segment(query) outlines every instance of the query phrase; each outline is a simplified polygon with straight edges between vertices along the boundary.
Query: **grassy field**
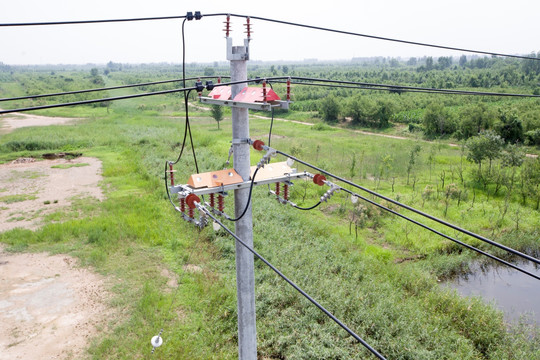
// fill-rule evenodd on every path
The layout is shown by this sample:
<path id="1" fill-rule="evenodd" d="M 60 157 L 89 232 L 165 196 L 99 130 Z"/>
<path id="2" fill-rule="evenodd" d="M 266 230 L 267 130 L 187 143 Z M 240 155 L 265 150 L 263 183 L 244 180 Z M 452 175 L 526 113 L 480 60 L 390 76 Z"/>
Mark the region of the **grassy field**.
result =
<path id="1" fill-rule="evenodd" d="M 76 125 L 24 128 L 0 137 L 0 162 L 51 152 L 75 150 L 103 161 L 105 202 L 78 202 L 71 211 L 48 215 L 55 221 L 36 231 L 17 229 L 0 234 L 0 241 L 8 245 L 8 251 L 46 251 L 71 254 L 108 277 L 113 298 L 109 301 L 116 314 L 88 350 L 92 359 L 129 359 L 149 357 L 151 339 L 162 327 L 165 344 L 152 356 L 158 359 L 236 359 L 237 353 L 234 241 L 222 231 L 214 232 L 211 226 L 200 231 L 182 221 L 170 206 L 163 185 L 163 161 L 176 159 L 181 145 L 184 124 L 181 98 L 172 97 L 116 102 L 110 109 L 85 107 L 44 111 L 44 114 L 87 118 Z M 388 359 L 540 359 L 540 336 L 537 329 L 523 324 L 505 324 L 501 312 L 477 299 L 463 298 L 439 285 L 438 281 L 467 271 L 471 263 L 484 260 L 452 243 L 362 202 L 353 205 L 346 194 L 339 193 L 315 211 L 303 212 L 279 204 L 262 187 L 254 190 L 254 242 L 257 250 L 349 326 Z M 539 213 L 532 200 L 523 205 L 519 194 L 510 193 L 504 186 L 495 193 L 494 184 L 485 187 L 472 180 L 477 166 L 466 161 L 462 148 L 442 143 L 368 136 L 346 130 L 275 121 L 273 146 L 405 203 L 523 251 L 537 255 L 540 251 L 538 228 Z M 369 353 L 261 263 L 256 261 L 256 292 L 259 358 L 276 359 L 367 359 Z M 223 120 L 220 131 L 207 111 L 190 111 L 198 163 L 201 172 L 223 168 L 232 136 L 230 119 Z M 292 200 L 308 207 L 326 190 L 298 180 L 292 190 Z M 195 172 L 192 154 L 188 150 L 177 167 L 177 181 L 186 182 L 188 175 Z M 270 121 L 252 118 L 250 130 L 253 138 L 267 139 Z M 180 282 L 178 293 L 166 285 L 169 279 L 161 274 L 168 268 Z M 410 153 L 418 144 L 421 148 L 412 169 L 408 169 Z M 445 195 L 450 184 L 460 193 L 459 198 Z M 483 249 L 490 248 L 477 240 L 459 238 Z M 309 115 L 290 112 L 289 119 L 303 119 Z M 258 162 L 260 154 L 252 152 L 252 164 Z M 232 213 L 232 197 L 228 197 L 228 213 Z"/>

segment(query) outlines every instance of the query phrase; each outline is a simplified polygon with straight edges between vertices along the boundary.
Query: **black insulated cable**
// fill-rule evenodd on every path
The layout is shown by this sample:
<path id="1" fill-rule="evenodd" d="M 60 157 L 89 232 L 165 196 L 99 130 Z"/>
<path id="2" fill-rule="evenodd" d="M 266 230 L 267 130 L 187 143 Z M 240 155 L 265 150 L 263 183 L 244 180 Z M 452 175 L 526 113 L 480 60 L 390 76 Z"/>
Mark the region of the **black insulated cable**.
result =
<path id="1" fill-rule="evenodd" d="M 335 29 L 317 26 L 302 24 L 299 23 L 273 19 L 263 17 L 234 14 L 218 13 L 220 14 L 211 14 L 205 15 L 206 17 L 217 16 L 224 16 L 228 15 L 234 17 L 255 19 L 263 21 L 311 29 L 341 34 L 387 41 L 419 46 L 436 48 L 457 51 L 480 54 L 514 58 L 530 60 L 540 60 L 540 58 L 536 58 L 525 56 L 478 50 L 434 44 L 399 39 L 379 36 L 359 33 Z"/>
<path id="2" fill-rule="evenodd" d="M 235 222 L 238 221 L 243 218 L 243 217 L 246 213 L 251 203 L 252 193 L 256 175 L 259 169 L 259 167 L 257 167 L 252 177 L 249 192 L 247 201 L 243 211 L 237 218 L 231 218 L 227 216 L 227 220 Z"/>
<path id="3" fill-rule="evenodd" d="M 152 21 L 162 20 L 166 20 L 185 19 L 187 16 L 167 16 L 163 17 L 156 17 L 134 18 L 107 19 L 89 20 L 62 21 L 42 22 L 13 23 L 0 23 L 0 27 L 13 27 L 36 26 L 43 26 L 66 25 L 93 24 L 104 23 L 127 22 Z"/>
<path id="4" fill-rule="evenodd" d="M 204 14 L 205 17 L 224 16 L 228 16 L 253 19 L 280 24 L 293 26 L 341 34 L 387 41 L 419 46 L 436 48 L 448 50 L 504 57 L 532 60 L 540 61 L 540 58 L 518 55 L 493 52 L 441 45 L 379 36 L 353 32 L 323 27 L 304 24 L 256 16 L 245 15 L 225 13 Z M 7 23 L 0 23 L 0 27 L 44 26 L 59 25 L 93 24 L 102 23 L 125 22 L 150 21 L 181 19 L 186 19 L 188 15 L 183 16 L 150 17 L 142 18 L 109 19 L 95 20 L 62 21 L 50 22 Z M 200 20 L 203 16 L 200 12 L 196 12 L 195 15 L 196 20 Z"/>
<path id="5" fill-rule="evenodd" d="M 359 85 L 342 85 L 343 82 L 338 80 L 323 84 L 310 82 L 291 82 L 291 85 L 314 86 L 323 87 L 342 88 L 377 91 L 387 91 L 393 93 L 403 93 L 407 92 L 422 93 L 448 95 L 457 95 L 480 96 L 514 97 L 529 98 L 540 98 L 540 95 L 528 94 L 506 93 L 483 92 L 477 91 L 459 90 L 428 88 L 418 88 L 395 85 L 373 84 L 371 86 Z M 274 82 L 284 84 L 287 82 L 281 81 L 276 81 Z"/>
<path id="6" fill-rule="evenodd" d="M 536 279 L 540 281 L 540 276 L 537 275 L 522 268 L 495 256 L 463 242 L 457 239 L 447 235 L 437 230 L 411 218 L 404 215 L 387 207 L 358 194 L 340 186 L 340 189 L 367 202 L 384 210 L 400 217 L 410 222 L 434 233 L 467 248 L 487 257 L 502 264 L 510 267 Z"/>
<path id="7" fill-rule="evenodd" d="M 307 211 L 312 210 L 316 208 L 320 205 L 321 205 L 321 201 L 317 202 L 317 203 L 310 207 L 300 207 L 294 204 L 292 206 L 297 209 Z"/>
<path id="8" fill-rule="evenodd" d="M 0 110 L 0 115 L 5 114 L 17 112 L 21 112 L 54 108 L 79 105 L 84 105 L 108 101 L 114 101 L 135 98 L 158 95 L 170 94 L 172 93 L 183 92 L 196 89 L 196 87 L 189 87 L 187 88 L 182 88 L 137 94 L 128 95 L 96 99 L 87 100 L 65 103 L 38 106 L 13 109 L 5 110 Z M 216 84 L 215 83 L 214 87 L 232 85 L 242 83 L 251 82 L 255 80 L 243 80 L 241 81 L 232 82 Z"/>
<path id="9" fill-rule="evenodd" d="M 506 251 L 512 254 L 540 265 L 540 260 L 499 243 L 447 222 L 434 216 L 428 214 L 402 203 L 371 190 L 350 181 L 344 178 L 340 177 L 318 167 L 279 150 L 276 150 L 277 153 L 292 159 L 300 163 L 349 185 L 359 189 L 377 197 L 392 203 L 443 225 L 482 241 Z"/>
<path id="10" fill-rule="evenodd" d="M 162 84 L 185 81 L 184 79 L 173 79 L 169 80 L 166 80 L 150 82 L 143 83 L 122 85 L 109 87 L 77 90 L 65 92 L 54 93 L 33 95 L 16 97 L 8 98 L 0 98 L 0 102 L 6 101 L 10 101 L 30 99 L 59 96 L 94 92 L 120 89 L 137 87 L 144 86 L 148 86 Z M 192 77 L 185 79 L 185 80 L 189 80 L 213 78 L 221 77 L 222 78 L 231 78 L 228 76 L 202 76 L 198 77 Z"/>
<path id="11" fill-rule="evenodd" d="M 382 355 L 352 330 L 309 295 L 302 289 L 280 271 L 260 254 L 248 245 L 214 216 L 213 216 L 211 212 L 203 206 L 199 206 L 197 207 L 211 218 L 239 243 L 265 264 L 290 285 L 320 310 L 342 328 L 350 335 L 359 342 L 374 355 L 379 359 L 386 360 L 386 358 Z"/>

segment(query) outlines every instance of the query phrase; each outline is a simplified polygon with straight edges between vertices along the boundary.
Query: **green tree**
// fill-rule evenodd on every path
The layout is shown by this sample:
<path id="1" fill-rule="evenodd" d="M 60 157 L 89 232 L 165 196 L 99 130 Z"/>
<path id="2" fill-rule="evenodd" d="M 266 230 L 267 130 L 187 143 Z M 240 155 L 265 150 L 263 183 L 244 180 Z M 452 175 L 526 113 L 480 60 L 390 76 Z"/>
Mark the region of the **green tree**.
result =
<path id="1" fill-rule="evenodd" d="M 350 99 L 347 104 L 345 108 L 345 112 L 346 116 L 351 117 L 354 124 L 367 125 L 373 121 L 374 116 L 376 112 L 376 105 L 369 97 L 363 96 L 355 96 Z"/>
<path id="2" fill-rule="evenodd" d="M 326 122 L 337 122 L 340 112 L 340 105 L 336 97 L 332 95 L 328 95 L 320 104 L 319 112 L 322 116 L 323 120 Z"/>
<path id="3" fill-rule="evenodd" d="M 393 115 L 395 111 L 395 104 L 389 100 L 381 99 L 377 100 L 376 111 L 375 115 L 378 121 L 378 128 L 385 128 L 389 126 L 389 121 Z"/>
<path id="4" fill-rule="evenodd" d="M 425 112 L 422 120 L 426 135 L 431 136 L 438 136 L 449 135 L 455 132 L 456 128 L 456 124 L 455 120 L 453 116 L 447 108 L 445 108 L 443 104 L 439 102 L 432 102 L 427 108 Z"/>
<path id="5" fill-rule="evenodd" d="M 518 143 L 524 143 L 524 135 L 522 123 L 518 118 L 516 114 L 512 111 L 499 110 L 499 121 L 495 124 L 495 129 L 499 135 L 503 138 L 505 142 L 513 144 Z"/>
<path id="6" fill-rule="evenodd" d="M 478 135 L 482 130 L 486 130 L 490 128 L 496 116 L 484 103 L 478 103 L 480 104 L 470 105 L 462 109 L 460 113 L 460 120 L 458 137 L 462 139 L 468 139 L 469 137 Z"/>
<path id="7" fill-rule="evenodd" d="M 459 65 L 460 67 L 464 67 L 465 66 L 467 62 L 467 58 L 466 55 L 462 55 L 459 60 Z"/>
<path id="8" fill-rule="evenodd" d="M 220 123 L 223 119 L 223 111 L 221 106 L 219 105 L 212 105 L 211 112 L 211 114 L 214 119 L 217 123 L 218 127 L 218 131 L 220 128 Z"/>
<path id="9" fill-rule="evenodd" d="M 205 67 L 204 70 L 204 76 L 211 76 L 215 75 L 215 69 L 211 67 Z"/>
<path id="10" fill-rule="evenodd" d="M 409 161 L 407 167 L 407 185 L 409 185 L 409 181 L 411 172 L 413 170 L 414 166 L 416 163 L 417 158 L 421 150 L 421 146 L 420 145 L 416 145 L 410 150 L 409 155 Z"/>
<path id="11" fill-rule="evenodd" d="M 489 159 L 490 166 L 489 167 L 491 172 L 492 161 L 501 156 L 501 152 L 504 145 L 504 140 L 498 135 L 491 131 L 484 131 L 480 135 L 472 137 L 467 141 L 467 147 L 469 151 L 466 159 L 479 165 L 479 172 L 481 172 L 482 160 Z"/>
<path id="12" fill-rule="evenodd" d="M 426 60 L 426 69 L 428 70 L 432 70 L 434 67 L 434 62 L 432 57 L 427 57 Z"/>

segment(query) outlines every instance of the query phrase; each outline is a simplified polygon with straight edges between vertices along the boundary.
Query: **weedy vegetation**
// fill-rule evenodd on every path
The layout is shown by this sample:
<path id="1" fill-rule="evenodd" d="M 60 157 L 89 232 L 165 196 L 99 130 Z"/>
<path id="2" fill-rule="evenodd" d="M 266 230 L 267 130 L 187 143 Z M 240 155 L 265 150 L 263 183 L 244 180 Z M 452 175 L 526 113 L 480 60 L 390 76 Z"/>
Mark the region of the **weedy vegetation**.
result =
<path id="1" fill-rule="evenodd" d="M 222 231 L 214 232 L 211 226 L 200 231 L 183 221 L 171 207 L 165 194 L 163 167 L 165 160 L 175 159 L 182 144 L 185 111 L 181 94 L 81 107 L 46 110 L 42 114 L 85 118 L 73 126 L 22 128 L 0 137 L 0 161 L 7 162 L 20 157 L 40 157 L 43 152 L 76 151 L 102 160 L 106 201 L 75 201 L 70 211 L 48 215 L 55 221 L 36 231 L 16 229 L 0 234 L 9 251 L 46 251 L 76 255 L 82 263 L 107 276 L 112 296 L 110 302 L 114 315 L 91 344 L 87 354 L 94 359 L 130 359 L 150 356 L 150 339 L 163 327 L 165 343 L 152 355 L 157 359 L 237 359 L 235 242 Z M 521 323 L 507 325 L 501 312 L 478 298 L 466 298 L 439 286 L 440 281 L 469 271 L 471 263 L 486 261 L 457 245 L 360 201 L 355 204 L 342 192 L 314 211 L 304 212 L 279 204 L 261 187 L 254 190 L 253 204 L 255 248 L 380 352 L 390 359 L 540 359 L 540 335 L 537 327 Z M 539 151 L 533 146 L 512 148 L 493 124 L 457 138 L 427 130 L 433 114 L 456 116 L 472 106 L 505 107 L 507 99 L 436 98 L 444 107 L 429 106 L 435 96 L 420 94 L 372 94 L 366 99 L 343 90 L 333 90 L 338 119 L 326 119 L 318 101 L 327 91 L 299 88 L 295 105 L 290 113 L 275 113 L 272 146 L 395 199 L 534 256 L 540 255 L 539 228 L 540 159 L 524 156 Z M 369 359 L 369 353 L 261 263 L 256 261 L 256 291 L 259 356 L 268 359 Z M 86 87 L 86 83 L 113 85 L 172 78 L 178 67 L 132 66 L 111 63 L 97 72 L 84 68 L 27 71 L 23 69 L 0 73 L 1 96 Z M 394 82 L 436 82 L 440 79 L 474 78 L 482 87 L 488 72 L 481 69 L 426 69 L 385 67 L 378 73 L 374 65 L 333 65 L 287 66 L 287 73 L 347 78 L 347 72 L 357 71 L 356 78 L 390 79 Z M 211 110 L 190 108 L 194 144 L 201 172 L 224 168 L 231 139 L 230 114 L 225 110 L 217 119 Z M 316 202 L 325 190 L 306 182 L 296 181 L 291 191 L 292 201 L 306 207 Z M 195 170 L 192 152 L 187 150 L 177 167 L 176 182 L 184 182 Z M 269 120 L 251 117 L 251 137 L 266 140 L 269 132 Z M 537 101 L 515 102 L 516 109 L 527 108 L 528 122 L 535 122 L 540 113 Z M 285 68 L 258 67 L 249 71 L 259 74 L 285 72 Z M 502 257 L 508 256 L 478 241 L 459 238 Z M 490 158 L 474 155 L 475 146 L 486 146 L 494 152 Z M 360 129 L 407 137 L 402 139 L 361 134 Z M 161 270 L 169 269 L 179 288 L 168 286 Z M 497 86 L 523 91 L 529 84 L 501 83 Z M 204 67 L 188 66 L 188 75 L 201 75 Z M 357 114 L 339 115 L 346 102 Z M 281 121 L 285 119 L 307 121 L 315 126 Z M 252 153 L 252 164 L 257 163 L 261 154 Z M 232 212 L 232 196 L 228 197 L 227 212 Z M 21 201 L 3 196 L 0 202 Z M 11 106 L 37 104 L 24 101 Z M 437 224 L 429 224 L 439 230 L 446 230 Z M 216 73 L 227 71 L 217 66 Z M 166 84 L 151 89 L 166 89 Z"/>

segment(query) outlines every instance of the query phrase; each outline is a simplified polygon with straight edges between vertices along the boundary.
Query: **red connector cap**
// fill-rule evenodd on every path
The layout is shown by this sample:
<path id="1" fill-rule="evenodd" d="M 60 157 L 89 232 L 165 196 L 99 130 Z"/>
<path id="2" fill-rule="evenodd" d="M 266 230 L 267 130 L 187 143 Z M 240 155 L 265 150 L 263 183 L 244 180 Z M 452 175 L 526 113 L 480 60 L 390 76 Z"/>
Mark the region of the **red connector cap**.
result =
<path id="1" fill-rule="evenodd" d="M 263 146 L 265 145 L 263 141 L 261 140 L 255 140 L 253 143 L 253 148 L 256 150 L 261 151 L 263 150 Z"/>
<path id="2" fill-rule="evenodd" d="M 189 208 L 193 209 L 196 207 L 195 202 L 196 202 L 200 203 L 200 199 L 197 195 L 193 194 L 189 194 L 186 198 L 186 204 L 187 204 Z"/>
<path id="3" fill-rule="evenodd" d="M 324 175 L 320 174 L 316 174 L 315 176 L 314 174 L 313 181 L 314 183 L 320 186 L 324 185 L 324 181 L 326 181 L 326 177 Z"/>

